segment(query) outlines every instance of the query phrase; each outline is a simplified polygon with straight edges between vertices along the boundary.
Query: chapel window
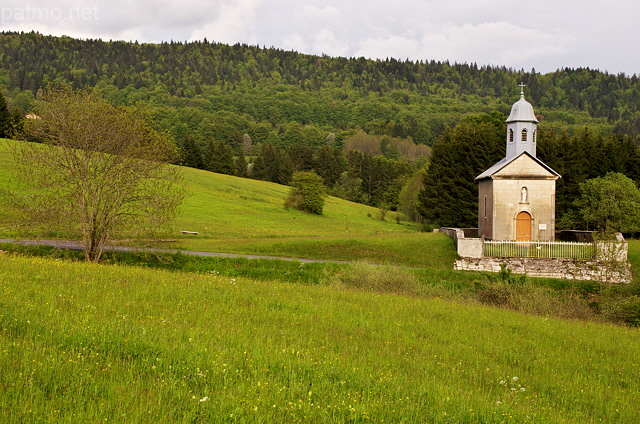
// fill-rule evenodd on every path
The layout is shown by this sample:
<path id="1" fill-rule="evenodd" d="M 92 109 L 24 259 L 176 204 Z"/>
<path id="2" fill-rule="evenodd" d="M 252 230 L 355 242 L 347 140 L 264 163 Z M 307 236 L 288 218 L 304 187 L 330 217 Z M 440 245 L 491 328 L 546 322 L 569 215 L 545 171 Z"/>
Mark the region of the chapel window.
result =
<path id="1" fill-rule="evenodd" d="M 485 194 L 484 199 L 484 219 L 488 218 L 487 217 L 487 197 Z"/>
<path id="2" fill-rule="evenodd" d="M 537 131 L 534 130 L 532 134 L 532 143 L 535 143 L 536 141 L 536 135 Z"/>
<path id="3" fill-rule="evenodd" d="M 513 142 L 514 140 L 514 133 L 513 129 L 509 129 L 509 142 Z"/>
<path id="4" fill-rule="evenodd" d="M 522 132 L 522 141 L 525 142 L 527 141 L 527 129 L 523 129 Z"/>

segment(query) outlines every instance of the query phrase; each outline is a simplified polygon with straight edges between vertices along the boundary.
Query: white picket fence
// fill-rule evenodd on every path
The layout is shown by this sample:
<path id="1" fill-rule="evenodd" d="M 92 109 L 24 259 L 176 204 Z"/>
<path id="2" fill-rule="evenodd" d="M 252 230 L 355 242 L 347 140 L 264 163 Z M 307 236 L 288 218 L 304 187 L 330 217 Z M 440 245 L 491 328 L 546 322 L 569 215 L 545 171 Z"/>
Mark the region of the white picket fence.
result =
<path id="1" fill-rule="evenodd" d="M 595 243 L 565 242 L 527 241 L 504 241 L 484 240 L 483 253 L 485 257 L 515 257 L 538 258 L 560 258 L 583 259 L 593 259 L 596 255 Z"/>

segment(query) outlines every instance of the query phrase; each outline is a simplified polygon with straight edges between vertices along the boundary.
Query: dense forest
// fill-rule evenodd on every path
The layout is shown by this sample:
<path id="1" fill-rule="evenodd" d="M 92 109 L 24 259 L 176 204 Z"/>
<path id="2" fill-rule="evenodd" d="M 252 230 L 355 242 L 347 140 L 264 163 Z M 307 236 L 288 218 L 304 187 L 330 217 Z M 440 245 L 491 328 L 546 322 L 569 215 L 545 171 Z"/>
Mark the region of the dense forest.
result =
<path id="1" fill-rule="evenodd" d="M 76 88 L 94 87 L 115 105 L 144 105 L 160 130 L 168 132 L 182 150 L 184 165 L 287 184 L 294 171 L 316 170 L 334 195 L 383 208 L 403 209 L 410 218 L 445 224 L 434 208 L 426 210 L 415 200 L 425 181 L 436 186 L 444 182 L 428 174 L 423 183 L 424 167 L 432 147 L 436 148 L 435 162 L 460 139 L 478 140 L 465 134 L 470 122 L 496 134 L 503 132 L 504 118 L 519 94 L 518 82 L 526 83 L 526 97 L 534 106 L 549 148 L 541 138 L 540 153 L 552 167 L 571 170 L 559 188 L 559 216 L 570 207 L 572 194 L 583 177 L 607 172 L 605 160 L 592 167 L 594 156 L 578 158 L 576 152 L 597 145 L 602 158 L 619 153 L 622 143 L 628 158 L 635 158 L 640 131 L 640 83 L 636 75 L 612 74 L 590 69 L 561 69 L 548 74 L 507 68 L 432 61 L 373 60 L 309 55 L 277 49 L 237 44 L 233 46 L 206 41 L 142 44 L 135 42 L 83 40 L 30 33 L 0 32 L 0 87 L 13 116 L 33 112 L 39 93 L 50 84 L 67 84 Z M 462 155 L 475 158 L 474 167 L 488 167 L 504 147 L 498 136 L 489 152 L 478 152 L 478 142 L 462 148 Z M 473 221 L 475 206 L 454 211 L 458 225 Z M 458 169 L 455 179 L 473 181 L 475 168 Z M 475 202 L 472 186 L 453 201 Z M 612 166 L 631 169 L 634 174 L 636 163 Z M 433 174 L 439 167 L 431 166 L 427 172 Z M 436 198 L 438 205 L 445 205 L 446 200 Z"/>
<path id="2" fill-rule="evenodd" d="M 517 98 L 519 81 L 527 84 L 527 97 L 535 106 L 543 121 L 550 125 L 572 126 L 597 125 L 611 132 L 624 132 L 635 137 L 640 133 L 640 83 L 637 76 L 614 75 L 589 69 L 564 69 L 544 75 L 505 68 L 431 61 L 374 60 L 308 55 L 290 51 L 237 44 L 232 46 L 207 42 L 144 44 L 117 41 L 113 42 L 46 36 L 36 33 L 6 33 L 0 33 L 0 80 L 13 104 L 27 113 L 36 92 L 52 81 L 68 82 L 76 86 L 97 86 L 114 102 L 125 104 L 143 100 L 152 105 L 159 125 L 181 139 L 189 132 L 197 138 L 206 138 L 212 120 L 237 128 L 236 134 L 223 134 L 231 143 L 247 132 L 254 140 L 263 141 L 269 131 L 278 130 L 278 135 L 286 131 L 286 124 L 295 122 L 318 131 L 304 134 L 306 143 L 319 145 L 330 131 L 339 137 L 343 131 L 361 129 L 370 134 L 409 138 L 420 144 L 433 144 L 438 136 L 468 113 L 489 113 L 494 110 L 506 113 Z"/>

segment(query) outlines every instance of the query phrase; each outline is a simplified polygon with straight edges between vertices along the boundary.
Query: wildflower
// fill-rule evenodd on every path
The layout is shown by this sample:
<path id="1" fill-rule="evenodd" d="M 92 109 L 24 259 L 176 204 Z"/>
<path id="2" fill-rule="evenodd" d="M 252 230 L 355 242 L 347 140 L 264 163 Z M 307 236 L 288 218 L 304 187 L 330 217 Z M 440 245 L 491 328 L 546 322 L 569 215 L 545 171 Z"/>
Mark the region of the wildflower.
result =
<path id="1" fill-rule="evenodd" d="M 208 396 L 206 396 L 202 398 L 198 401 L 200 402 L 204 402 L 208 400 Z"/>
<path id="2" fill-rule="evenodd" d="M 512 376 L 512 379 L 515 383 L 518 379 L 518 377 L 514 376 L 513 378 Z"/>

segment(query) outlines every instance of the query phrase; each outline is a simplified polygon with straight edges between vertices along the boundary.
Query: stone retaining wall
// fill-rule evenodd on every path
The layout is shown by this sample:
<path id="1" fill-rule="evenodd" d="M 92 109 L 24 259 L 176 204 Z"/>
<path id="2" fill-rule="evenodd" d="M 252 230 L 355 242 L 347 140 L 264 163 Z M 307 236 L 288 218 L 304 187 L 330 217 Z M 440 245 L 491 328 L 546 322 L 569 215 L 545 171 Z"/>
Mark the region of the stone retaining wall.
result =
<path id="1" fill-rule="evenodd" d="M 502 264 L 506 264 L 508 269 L 515 274 L 525 274 L 532 277 L 539 277 L 596 281 L 606 283 L 630 283 L 632 278 L 631 267 L 628 262 L 583 261 L 571 259 L 512 258 L 503 258 L 486 257 L 482 258 L 461 258 L 455 261 L 455 269 L 460 270 L 494 272 L 500 272 Z"/>

